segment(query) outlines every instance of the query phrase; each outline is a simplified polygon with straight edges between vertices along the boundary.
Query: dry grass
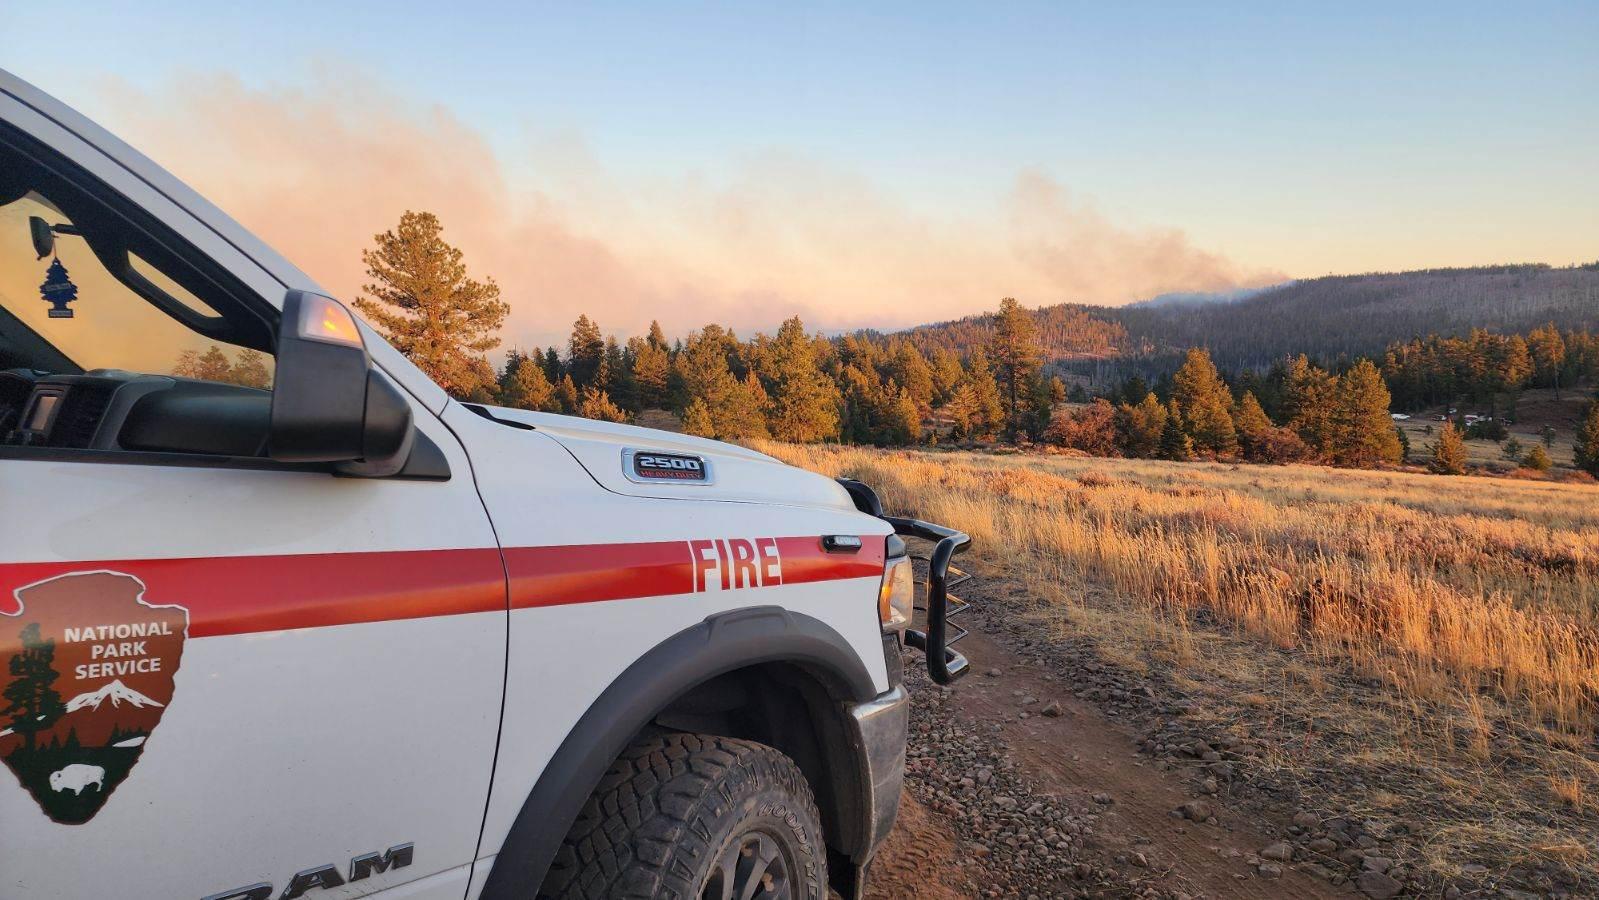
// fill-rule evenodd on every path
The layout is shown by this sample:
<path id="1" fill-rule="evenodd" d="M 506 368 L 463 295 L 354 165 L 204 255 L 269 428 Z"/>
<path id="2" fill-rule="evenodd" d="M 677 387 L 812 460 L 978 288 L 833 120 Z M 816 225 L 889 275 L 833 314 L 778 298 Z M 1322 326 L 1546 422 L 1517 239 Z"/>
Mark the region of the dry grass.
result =
<path id="1" fill-rule="evenodd" d="M 1071 579 L 1097 583 L 1152 610 L 1207 610 L 1266 642 L 1348 660 L 1360 671 L 1392 682 L 1404 692 L 1433 700 L 1452 691 L 1498 696 L 1536 721 L 1571 733 L 1592 731 L 1599 677 L 1599 489 L 1583 486 L 1290 467 L 1276 468 L 945 453 L 885 452 L 849 448 L 772 446 L 765 448 L 808 469 L 860 477 L 877 488 L 887 505 L 965 528 L 976 539 L 979 552 L 997 562 L 1015 563 L 1017 556 L 1048 562 Z"/>
<path id="2" fill-rule="evenodd" d="M 963 528 L 976 539 L 974 552 L 990 571 L 1018 579 L 1055 614 L 1063 633 L 1094 634 L 1104 649 L 1169 665 L 1177 683 L 1214 691 L 1218 706 L 1279 722 L 1303 722 L 1304 742 L 1342 743 L 1344 758 L 1375 773 L 1399 773 L 1460 817 L 1440 812 L 1431 853 L 1442 867 L 1498 847 L 1541 859 L 1568 857 L 1572 832 L 1531 825 L 1540 809 L 1561 808 L 1585 821 L 1599 774 L 1594 738 L 1599 712 L 1599 489 L 1594 486 L 1303 467 L 1268 467 L 770 444 L 759 448 L 809 470 L 860 478 L 877 488 L 887 507 Z M 1348 683 L 1371 686 L 1379 700 L 1339 692 Z M 1374 791 L 1358 801 L 1377 811 L 1394 806 Z M 1222 626 L 1220 631 L 1188 627 L 1198 616 Z M 1577 830 L 1576 846 L 1592 845 L 1595 835 Z"/>

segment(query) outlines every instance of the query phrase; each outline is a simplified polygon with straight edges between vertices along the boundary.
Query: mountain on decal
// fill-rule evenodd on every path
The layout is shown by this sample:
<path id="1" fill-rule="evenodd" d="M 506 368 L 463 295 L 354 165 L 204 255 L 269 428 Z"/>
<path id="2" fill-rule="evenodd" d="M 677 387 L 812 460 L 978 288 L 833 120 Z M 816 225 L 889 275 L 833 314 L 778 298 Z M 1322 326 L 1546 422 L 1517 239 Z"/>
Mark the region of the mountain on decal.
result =
<path id="1" fill-rule="evenodd" d="M 134 708 L 159 707 L 164 705 L 126 686 L 119 680 L 114 680 L 93 691 L 80 694 L 66 703 L 66 712 L 71 713 L 86 708 L 97 711 L 105 701 L 109 700 L 113 708 L 119 708 L 123 702 L 131 704 Z"/>

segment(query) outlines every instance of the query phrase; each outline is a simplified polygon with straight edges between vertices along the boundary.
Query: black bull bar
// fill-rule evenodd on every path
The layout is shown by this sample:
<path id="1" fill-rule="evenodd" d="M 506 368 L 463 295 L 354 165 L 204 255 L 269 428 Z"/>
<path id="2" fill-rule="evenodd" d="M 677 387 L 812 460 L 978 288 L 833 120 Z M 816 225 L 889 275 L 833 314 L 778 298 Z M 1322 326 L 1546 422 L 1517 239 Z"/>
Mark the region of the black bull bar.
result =
<path id="1" fill-rule="evenodd" d="M 970 665 L 966 657 L 953 649 L 952 645 L 968 635 L 969 631 L 949 621 L 965 610 L 969 604 L 950 593 L 950 589 L 971 579 L 970 574 L 950 564 L 954 556 L 967 550 L 971 544 L 971 538 L 961 531 L 912 518 L 885 515 L 876 492 L 862 482 L 849 479 L 837 479 L 850 494 L 857 508 L 890 524 L 898 535 L 930 542 L 933 549 L 925 555 L 912 554 L 912 558 L 926 562 L 925 601 L 916 607 L 925 614 L 925 631 L 910 628 L 905 631 L 905 642 L 924 653 L 929 675 L 935 683 L 946 686 L 969 673 Z"/>

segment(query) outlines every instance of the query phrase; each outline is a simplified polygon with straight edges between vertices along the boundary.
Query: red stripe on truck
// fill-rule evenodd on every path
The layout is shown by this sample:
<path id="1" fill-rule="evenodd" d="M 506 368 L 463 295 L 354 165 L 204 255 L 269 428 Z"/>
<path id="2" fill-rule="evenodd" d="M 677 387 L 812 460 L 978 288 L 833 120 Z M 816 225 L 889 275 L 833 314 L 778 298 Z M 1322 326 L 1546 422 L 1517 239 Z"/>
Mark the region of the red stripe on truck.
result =
<path id="1" fill-rule="evenodd" d="M 16 589 L 65 573 L 106 570 L 134 575 L 145 584 L 148 603 L 181 605 L 189 610 L 189 636 L 203 637 L 505 610 L 509 574 L 509 603 L 515 609 L 693 593 L 697 590 L 762 587 L 881 576 L 885 550 L 883 539 L 866 537 L 858 554 L 836 554 L 823 551 L 819 536 L 505 548 L 503 557 L 493 548 L 473 549 L 0 564 L 0 615 L 17 615 Z M 774 544 L 781 568 L 761 565 Z"/>
<path id="2" fill-rule="evenodd" d="M 693 578 L 686 540 L 612 545 L 581 545 L 505 548 L 505 560 L 510 582 L 510 601 L 512 608 L 526 608 L 687 593 L 692 592 Z"/>
<path id="3" fill-rule="evenodd" d="M 823 550 L 820 537 L 792 537 L 776 539 L 782 562 L 783 584 L 799 584 L 841 579 L 882 576 L 886 557 L 886 539 L 881 536 L 873 537 L 861 536 L 862 547 L 857 553 L 831 553 Z"/>
<path id="4" fill-rule="evenodd" d="M 884 539 L 862 538 L 863 548 L 856 554 L 827 553 L 822 547 L 820 536 L 772 538 L 726 538 L 627 544 L 507 548 L 505 552 L 512 609 L 734 589 L 766 587 L 864 577 L 881 577 L 887 548 Z M 775 549 L 778 566 L 770 566 L 768 548 Z"/>
<path id="5" fill-rule="evenodd" d="M 145 600 L 154 605 L 175 604 L 189 609 L 189 636 L 201 637 L 472 613 L 505 609 L 504 577 L 498 552 L 494 548 L 449 550 L 0 564 L 0 612 L 16 615 L 14 591 L 31 583 L 70 572 L 105 570 L 131 574 L 145 584 Z"/>

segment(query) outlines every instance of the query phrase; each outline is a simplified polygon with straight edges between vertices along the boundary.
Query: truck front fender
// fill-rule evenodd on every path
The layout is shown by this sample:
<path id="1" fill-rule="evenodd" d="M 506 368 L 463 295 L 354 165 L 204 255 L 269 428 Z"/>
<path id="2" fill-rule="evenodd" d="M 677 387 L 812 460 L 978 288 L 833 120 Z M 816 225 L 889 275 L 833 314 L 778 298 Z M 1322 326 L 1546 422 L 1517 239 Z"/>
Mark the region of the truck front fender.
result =
<path id="1" fill-rule="evenodd" d="M 844 703 L 864 703 L 878 694 L 866 667 L 844 637 L 820 620 L 774 606 L 747 608 L 714 615 L 658 644 L 634 662 L 589 707 L 546 766 L 525 801 L 497 855 L 480 897 L 484 900 L 523 900 L 537 890 L 583 805 L 613 761 L 644 727 L 677 699 L 716 676 L 764 663 L 787 663 L 812 674 L 834 700 Z"/>

